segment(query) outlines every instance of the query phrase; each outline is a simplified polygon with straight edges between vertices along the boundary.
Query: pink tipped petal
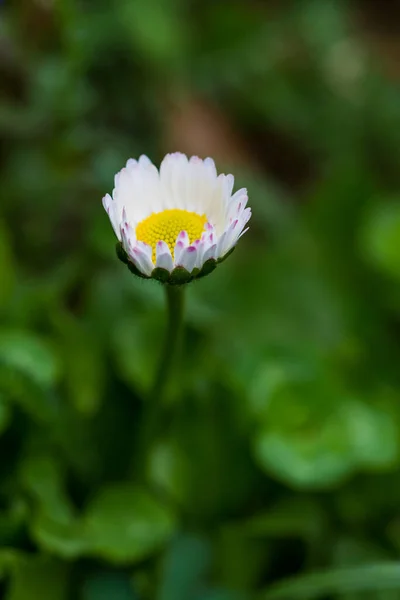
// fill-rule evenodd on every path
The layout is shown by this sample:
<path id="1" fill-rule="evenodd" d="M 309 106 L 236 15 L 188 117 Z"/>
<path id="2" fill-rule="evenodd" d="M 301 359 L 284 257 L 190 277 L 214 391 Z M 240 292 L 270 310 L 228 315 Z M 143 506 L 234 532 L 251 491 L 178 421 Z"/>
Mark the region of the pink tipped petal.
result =
<path id="1" fill-rule="evenodd" d="M 169 209 L 187 210 L 200 215 L 206 215 L 207 222 L 199 237 L 190 245 L 188 233 L 182 230 L 177 237 L 173 253 L 165 242 L 158 243 L 156 247 L 156 264 L 170 269 L 171 265 L 184 263 L 188 269 L 201 266 L 203 260 L 207 260 L 211 257 L 217 258 L 225 254 L 247 230 L 246 225 L 251 216 L 251 210 L 247 207 L 247 190 L 243 188 L 232 194 L 234 183 L 233 175 L 218 174 L 213 159 L 209 157 L 203 159 L 196 156 L 188 157 L 179 151 L 165 156 L 158 171 L 147 156 L 141 155 L 138 160 L 128 159 L 125 166 L 115 175 L 115 185 L 112 195 L 107 194 L 103 199 L 103 204 L 118 238 L 122 243 L 132 260 L 144 274 L 149 274 L 154 266 L 152 259 L 153 252 L 151 247 L 136 240 L 136 230 L 138 223 L 152 214 Z"/>
<path id="2" fill-rule="evenodd" d="M 204 252 L 202 262 L 203 264 L 208 260 L 211 258 L 216 258 L 217 245 L 215 244 L 210 247 Z"/>
<path id="3" fill-rule="evenodd" d="M 151 260 L 146 253 L 141 250 L 138 246 L 134 246 L 130 255 L 135 264 L 140 270 L 144 275 L 150 276 L 154 266 Z"/>
<path id="4" fill-rule="evenodd" d="M 178 235 L 178 240 L 181 241 L 186 245 L 190 244 L 189 243 L 189 237 L 187 232 L 185 231 L 181 231 Z"/>
<path id="5" fill-rule="evenodd" d="M 183 241 L 178 239 L 175 245 L 174 252 L 174 260 L 175 264 L 178 264 L 180 260 L 181 255 L 187 246 Z"/>
<path id="6" fill-rule="evenodd" d="M 150 261 L 151 259 L 152 261 L 152 247 L 144 242 L 133 239 L 132 242 L 134 244 L 145 254 L 146 254 Z"/>
<path id="7" fill-rule="evenodd" d="M 157 256 L 159 254 L 168 253 L 169 251 L 169 247 L 167 243 L 161 240 L 157 242 L 156 248 L 156 252 Z"/>
<path id="8" fill-rule="evenodd" d="M 120 231 L 120 240 L 125 251 L 129 254 L 130 254 L 132 248 L 128 233 L 127 234 L 127 229 L 123 226 L 121 226 Z"/>
<path id="9" fill-rule="evenodd" d="M 189 237 L 187 232 L 185 231 L 181 231 L 178 235 L 174 250 L 174 260 L 175 264 L 178 264 L 181 258 L 182 253 L 189 245 Z"/>
<path id="10" fill-rule="evenodd" d="M 251 211 L 250 206 L 243 211 L 241 218 L 241 223 L 242 221 L 243 225 L 247 223 L 250 219 L 252 214 Z"/>
<path id="11" fill-rule="evenodd" d="M 196 263 L 197 255 L 197 249 L 193 246 L 188 246 L 182 253 L 179 262 L 179 266 L 183 267 L 190 273 L 191 273 Z"/>

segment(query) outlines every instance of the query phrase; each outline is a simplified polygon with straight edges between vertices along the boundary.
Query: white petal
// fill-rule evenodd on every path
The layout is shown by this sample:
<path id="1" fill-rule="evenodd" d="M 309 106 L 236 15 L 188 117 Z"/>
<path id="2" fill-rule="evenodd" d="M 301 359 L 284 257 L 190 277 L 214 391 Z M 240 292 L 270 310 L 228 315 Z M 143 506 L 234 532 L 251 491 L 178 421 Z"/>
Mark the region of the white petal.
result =
<path id="1" fill-rule="evenodd" d="M 112 196 L 107 194 L 103 199 L 103 205 L 108 214 L 115 233 L 128 252 L 133 252 L 134 259 L 147 273 L 153 265 L 151 248 L 136 241 L 136 229 L 138 224 L 152 214 L 168 209 L 184 209 L 206 217 L 208 222 L 200 240 L 193 244 L 194 250 L 186 251 L 189 246 L 189 239 L 186 233 L 178 237 L 173 254 L 163 246 L 158 250 L 156 263 L 166 265 L 176 264 L 184 258 L 190 266 L 196 253 L 196 266 L 201 265 L 204 258 L 211 256 L 218 257 L 223 255 L 234 245 L 246 230 L 245 226 L 251 216 L 251 210 L 247 207 L 247 192 L 244 187 L 232 195 L 234 180 L 233 175 L 217 174 L 215 164 L 212 158 L 202 159 L 196 156 L 189 158 L 180 152 L 166 155 L 161 164 L 160 173 L 147 156 L 143 155 L 137 160 L 131 158 L 115 177 L 115 185 Z"/>
<path id="2" fill-rule="evenodd" d="M 230 197 L 231 196 L 234 184 L 234 176 L 231 174 L 229 174 L 225 176 L 224 186 L 225 188 L 225 194 Z"/>
<path id="3" fill-rule="evenodd" d="M 112 227 L 117 237 L 121 242 L 121 236 L 120 231 L 119 220 L 116 215 L 115 204 L 110 195 L 106 194 L 102 200 L 104 209 L 105 209 L 109 217 Z"/>
<path id="4" fill-rule="evenodd" d="M 153 212 L 158 212 L 162 209 L 159 176 L 156 167 L 145 157 L 140 157 L 139 162 L 129 159 L 126 166 L 118 173 L 115 179 L 115 188 L 113 192 L 113 196 L 116 203 L 118 213 L 120 216 L 124 207 L 129 220 L 134 227 L 141 221 L 148 217 Z"/>
<path id="5" fill-rule="evenodd" d="M 250 208 L 246 208 L 239 217 L 232 222 L 224 233 L 221 237 L 218 243 L 218 248 L 217 252 L 219 258 L 223 257 L 237 242 L 239 238 L 244 232 L 243 230 L 251 215 L 251 211 Z"/>
<path id="6" fill-rule="evenodd" d="M 159 241 L 156 246 L 156 266 L 167 270 L 171 272 L 173 268 L 173 262 L 170 250 L 168 245 L 164 241 Z"/>
<path id="7" fill-rule="evenodd" d="M 226 230 L 219 239 L 217 245 L 216 257 L 220 258 L 225 254 L 224 249 L 226 239 L 228 234 Z"/>
<path id="8" fill-rule="evenodd" d="M 186 195 L 188 167 L 188 160 L 185 154 L 179 153 L 167 154 L 160 166 L 160 180 L 162 191 L 163 202 L 166 209 L 171 208 L 186 209 Z"/>
<path id="9" fill-rule="evenodd" d="M 242 214 L 238 219 L 238 223 L 229 239 L 229 243 L 227 243 L 226 250 L 224 251 L 228 251 L 232 246 L 236 244 L 238 240 L 248 229 L 248 226 L 245 230 L 244 228 L 251 216 L 251 209 L 247 207 Z"/>
<path id="10" fill-rule="evenodd" d="M 215 179 L 217 178 L 217 172 L 214 160 L 212 158 L 208 157 L 204 160 L 204 164 L 208 171 L 211 177 Z"/>
<path id="11" fill-rule="evenodd" d="M 227 209 L 227 220 L 237 218 L 243 211 L 246 207 L 248 199 L 247 192 L 246 188 L 242 188 L 242 189 L 235 193 L 230 200 Z"/>
<path id="12" fill-rule="evenodd" d="M 181 231 L 177 238 L 174 250 L 174 261 L 175 265 L 179 263 L 180 258 L 183 251 L 188 247 L 189 243 L 189 237 L 186 231 Z"/>
<path id="13" fill-rule="evenodd" d="M 126 164 L 126 168 L 131 169 L 133 169 L 137 167 L 138 163 L 136 159 L 131 158 L 127 160 Z"/>
<path id="14" fill-rule="evenodd" d="M 121 242 L 124 249 L 129 256 L 130 256 L 133 248 L 136 243 L 135 233 L 129 224 L 123 221 L 120 228 Z"/>
<path id="15" fill-rule="evenodd" d="M 152 261 L 152 247 L 144 242 L 142 241 L 135 241 L 135 245 L 147 256 L 150 261 Z"/>
<path id="16" fill-rule="evenodd" d="M 154 268 L 154 265 L 146 252 L 144 252 L 137 244 L 130 250 L 129 257 L 138 269 L 145 275 L 150 276 Z"/>
<path id="17" fill-rule="evenodd" d="M 196 264 L 197 254 L 197 250 L 195 246 L 191 245 L 186 248 L 181 254 L 179 262 L 179 266 L 183 267 L 190 273 L 191 273 Z"/>
<path id="18" fill-rule="evenodd" d="M 206 230 L 202 235 L 201 240 L 204 246 L 205 250 L 212 245 L 217 241 L 217 236 L 215 230 L 215 229 L 211 224 L 207 223 L 206 226 Z"/>
<path id="19" fill-rule="evenodd" d="M 212 192 L 205 201 L 205 208 L 204 212 L 207 216 L 208 220 L 214 225 L 218 234 L 221 235 L 225 229 L 226 225 L 226 218 L 227 208 L 230 197 L 227 192 L 229 185 L 226 181 L 226 175 L 219 175 L 216 181 Z"/>
<path id="20" fill-rule="evenodd" d="M 208 248 L 204 253 L 202 259 L 202 264 L 203 264 L 208 260 L 211 258 L 216 258 L 217 252 L 217 244 L 214 244 Z"/>
<path id="21" fill-rule="evenodd" d="M 108 194 L 106 194 L 102 199 L 103 206 L 107 213 L 109 213 L 109 209 L 112 202 L 112 199 L 110 195 Z"/>
<path id="22" fill-rule="evenodd" d="M 139 161 L 138 161 L 141 166 L 147 166 L 152 165 L 152 163 L 150 159 L 145 155 L 141 155 L 139 158 Z"/>

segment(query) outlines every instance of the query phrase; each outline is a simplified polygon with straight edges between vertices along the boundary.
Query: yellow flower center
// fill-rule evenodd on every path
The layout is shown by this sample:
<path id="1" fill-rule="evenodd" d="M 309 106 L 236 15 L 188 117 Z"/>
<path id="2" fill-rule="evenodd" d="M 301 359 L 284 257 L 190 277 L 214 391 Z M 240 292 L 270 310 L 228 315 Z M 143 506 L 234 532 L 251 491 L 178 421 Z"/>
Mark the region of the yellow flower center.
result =
<path id="1" fill-rule="evenodd" d="M 137 225 L 136 232 L 137 240 L 141 241 L 151 246 L 153 250 L 153 261 L 155 264 L 156 258 L 156 246 L 157 242 L 162 241 L 166 242 L 170 250 L 173 258 L 175 245 L 178 236 L 181 231 L 187 231 L 191 245 L 196 240 L 201 238 L 207 220 L 205 215 L 199 215 L 195 213 L 180 209 L 167 209 L 162 212 L 152 214 Z"/>

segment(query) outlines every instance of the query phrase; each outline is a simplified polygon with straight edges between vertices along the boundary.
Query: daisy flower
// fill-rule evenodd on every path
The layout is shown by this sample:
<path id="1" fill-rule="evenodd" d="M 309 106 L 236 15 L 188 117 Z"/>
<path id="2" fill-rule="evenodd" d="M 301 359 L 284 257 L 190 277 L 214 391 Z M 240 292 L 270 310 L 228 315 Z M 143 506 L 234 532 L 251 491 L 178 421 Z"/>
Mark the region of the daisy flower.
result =
<path id="1" fill-rule="evenodd" d="M 242 188 L 233 194 L 234 176 L 217 173 L 214 161 L 210 157 L 203 160 L 195 156 L 189 159 L 182 153 L 167 154 L 158 170 L 146 156 L 142 155 L 139 160 L 129 159 L 124 167 L 115 177 L 115 185 L 112 195 L 107 194 L 103 199 L 103 204 L 118 239 L 117 250 L 119 256 L 135 274 L 145 278 L 154 278 L 169 284 L 180 284 L 208 274 L 233 250 L 240 237 L 247 231 L 245 227 L 251 216 L 251 209 L 246 207 L 248 198 L 246 189 Z"/>

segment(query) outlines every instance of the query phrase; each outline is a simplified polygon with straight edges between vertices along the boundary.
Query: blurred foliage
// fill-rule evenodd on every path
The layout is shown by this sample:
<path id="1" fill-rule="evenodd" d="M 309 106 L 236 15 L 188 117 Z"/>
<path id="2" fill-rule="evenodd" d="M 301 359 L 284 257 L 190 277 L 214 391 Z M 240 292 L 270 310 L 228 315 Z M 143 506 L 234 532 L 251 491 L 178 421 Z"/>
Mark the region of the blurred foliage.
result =
<path id="1" fill-rule="evenodd" d="M 243 600 L 251 599 L 394 600 L 400 598 L 400 317 L 400 132 L 398 16 L 394 2 L 378 17 L 373 2 L 336 0 L 273 1 L 97 0 L 4 0 L 0 7 L 0 158 L 1 180 L 0 267 L 0 595 L 8 600 Z M 153 440 L 150 456 L 142 456 L 138 436 L 147 410 L 146 395 L 155 370 L 165 319 L 162 286 L 135 280 L 114 257 L 114 236 L 99 201 L 128 157 L 147 153 L 156 163 L 171 150 L 216 157 L 218 168 L 235 172 L 238 187 L 248 186 L 253 214 L 250 230 L 233 256 L 217 272 L 189 288 L 183 362 L 180 379 L 173 382 L 160 413 L 161 431 Z"/>

